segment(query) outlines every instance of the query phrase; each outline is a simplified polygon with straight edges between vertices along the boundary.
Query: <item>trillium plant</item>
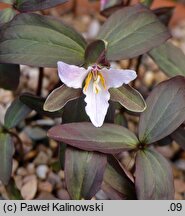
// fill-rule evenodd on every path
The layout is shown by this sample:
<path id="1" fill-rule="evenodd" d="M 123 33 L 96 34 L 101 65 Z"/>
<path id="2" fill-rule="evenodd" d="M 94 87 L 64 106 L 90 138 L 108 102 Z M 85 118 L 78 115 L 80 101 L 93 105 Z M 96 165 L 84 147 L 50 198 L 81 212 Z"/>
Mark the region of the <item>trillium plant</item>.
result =
<path id="1" fill-rule="evenodd" d="M 64 22 L 63 17 L 57 18 L 45 15 L 44 10 L 61 4 L 65 4 L 66 0 L 56 0 L 50 1 L 42 0 L 1 0 L 9 6 L 0 12 L 0 87 L 15 92 L 15 99 L 8 108 L 0 127 L 0 179 L 10 199 L 22 199 L 23 192 L 20 185 L 17 185 L 15 174 L 12 170 L 12 159 L 16 159 L 25 166 L 29 157 L 23 157 L 28 150 L 19 136 L 20 132 L 26 132 L 34 143 L 33 150 L 41 143 L 49 148 L 51 143 L 55 142 L 58 155 L 55 166 L 49 162 L 50 169 L 57 173 L 63 169 L 68 199 L 174 199 L 174 181 L 170 162 L 159 152 L 157 147 L 164 145 L 171 145 L 173 140 L 179 145 L 182 152 L 185 146 L 185 57 L 182 51 L 174 45 L 168 28 L 168 24 L 172 16 L 173 8 L 160 8 L 155 10 L 149 9 L 153 1 L 143 1 L 134 5 L 129 5 L 130 1 L 114 0 L 101 1 L 100 14 L 103 18 L 97 35 L 92 37 L 84 36 L 76 30 L 77 27 Z M 38 68 L 38 86 L 35 92 L 30 93 L 17 89 L 23 69 L 20 65 L 26 65 L 28 71 L 32 74 L 32 67 Z M 165 80 L 161 82 L 157 81 L 148 87 L 144 81 L 144 77 L 148 70 L 154 70 L 146 63 L 153 60 L 160 70 L 165 73 Z M 43 93 L 43 84 L 46 68 L 51 74 L 57 73 L 57 81 L 48 91 Z M 69 11 L 73 15 L 74 7 Z"/>
<path id="2" fill-rule="evenodd" d="M 88 67 L 87 69 L 73 65 L 69 65 L 63 62 L 58 62 L 58 71 L 60 80 L 67 86 L 75 89 L 82 88 L 84 80 L 85 84 L 83 88 L 83 92 L 86 96 L 85 101 L 87 104 L 85 108 L 87 114 L 95 127 L 101 127 L 105 118 L 109 105 L 110 94 L 108 90 L 110 87 L 117 88 L 128 83 L 136 78 L 136 72 L 132 70 L 127 70 L 107 68 L 103 66 L 96 64 Z"/>

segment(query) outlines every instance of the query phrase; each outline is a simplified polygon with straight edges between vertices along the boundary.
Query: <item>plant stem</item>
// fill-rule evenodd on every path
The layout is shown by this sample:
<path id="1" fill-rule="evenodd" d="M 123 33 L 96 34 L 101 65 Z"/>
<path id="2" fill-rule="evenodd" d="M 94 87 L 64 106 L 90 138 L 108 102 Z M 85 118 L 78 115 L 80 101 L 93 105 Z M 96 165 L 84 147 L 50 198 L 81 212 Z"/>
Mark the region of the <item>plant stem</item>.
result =
<path id="1" fill-rule="evenodd" d="M 125 6 L 129 6 L 131 2 L 131 0 L 127 0 L 125 4 Z"/>
<path id="2" fill-rule="evenodd" d="M 71 9 L 73 13 L 73 16 L 76 17 L 77 15 L 77 0 L 73 0 L 72 9 Z"/>
<path id="3" fill-rule="evenodd" d="M 135 69 L 136 72 L 139 72 L 139 70 L 141 63 L 142 59 L 142 55 L 140 55 L 137 60 L 137 63 Z"/>
<path id="4" fill-rule="evenodd" d="M 39 69 L 39 73 L 38 84 L 36 94 L 37 96 L 41 96 L 42 92 L 43 78 L 44 74 L 44 70 L 41 66 Z"/>

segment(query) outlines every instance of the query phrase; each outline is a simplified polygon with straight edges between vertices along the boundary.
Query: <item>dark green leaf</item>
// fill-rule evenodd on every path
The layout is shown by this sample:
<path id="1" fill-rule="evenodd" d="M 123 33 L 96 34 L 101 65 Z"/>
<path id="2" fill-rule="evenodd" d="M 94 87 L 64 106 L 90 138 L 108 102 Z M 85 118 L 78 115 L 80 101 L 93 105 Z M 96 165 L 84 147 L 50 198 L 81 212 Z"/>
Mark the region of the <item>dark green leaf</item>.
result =
<path id="1" fill-rule="evenodd" d="M 44 104 L 44 110 L 46 111 L 53 112 L 62 109 L 66 104 L 66 103 L 79 97 L 82 95 L 82 90 L 80 89 L 76 89 L 70 88 L 64 85 L 61 86 L 51 92 L 47 98 Z"/>
<path id="2" fill-rule="evenodd" d="M 23 93 L 20 97 L 21 102 L 22 102 L 30 108 L 34 110 L 41 115 L 47 116 L 52 118 L 53 117 L 61 117 L 63 112 L 64 111 L 60 110 L 55 112 L 49 112 L 44 110 L 43 108 L 45 100 L 45 99 L 31 94 L 29 93 Z"/>
<path id="3" fill-rule="evenodd" d="M 170 136 L 170 135 L 162 139 L 157 142 L 157 145 L 161 146 L 170 145 L 171 144 L 173 140 Z"/>
<path id="4" fill-rule="evenodd" d="M 97 63 L 98 64 L 103 62 L 104 64 L 105 60 L 106 46 L 106 45 L 104 41 L 100 40 L 97 40 L 93 42 L 88 45 L 85 51 L 85 64 L 86 66 L 91 65 L 95 63 Z"/>
<path id="5" fill-rule="evenodd" d="M 5 115 L 4 123 L 5 127 L 9 129 L 14 127 L 18 125 L 22 120 L 26 118 L 26 117 L 31 111 L 31 109 L 20 101 L 18 97 L 17 99 L 15 99 L 9 107 Z"/>
<path id="6" fill-rule="evenodd" d="M 159 140 L 165 137 L 170 134 L 182 124 L 185 119 L 185 78 L 182 76 L 177 76 L 166 81 L 162 82 L 156 86 L 149 96 L 146 101 L 147 105 L 147 109 L 141 114 L 139 125 L 139 138 L 141 142 L 148 144 Z"/>
<path id="7" fill-rule="evenodd" d="M 69 101 L 63 109 L 64 111 L 62 117 L 62 122 L 65 123 L 80 122 L 84 121 L 88 121 L 88 117 L 85 112 L 85 104 L 84 99 L 85 98 L 81 97 L 77 99 L 72 101 Z M 60 150 L 60 152 L 59 154 L 61 167 L 64 168 L 64 161 L 65 157 L 64 157 L 67 146 L 68 147 L 65 143 L 61 142 L 59 146 Z M 68 160 L 71 160 L 69 157 Z M 72 155 L 71 157 L 73 157 Z"/>
<path id="8" fill-rule="evenodd" d="M 114 123 L 128 128 L 128 122 L 123 113 L 121 112 L 116 114 L 114 119 Z"/>
<path id="9" fill-rule="evenodd" d="M 135 89 L 128 85 L 124 85 L 119 88 L 112 88 L 109 90 L 111 95 L 111 96 L 110 100 L 118 102 L 127 109 L 134 112 L 143 112 L 146 108 L 146 104 L 141 94 L 136 90 Z"/>
<path id="10" fill-rule="evenodd" d="M 9 180 L 11 176 L 12 168 L 12 157 L 14 153 L 14 148 L 13 141 L 10 135 L 8 134 L 6 134 L 0 133 L 0 157 L 1 161 L 0 166 L 0 180 L 1 180 L 3 184 L 7 185 Z"/>
<path id="11" fill-rule="evenodd" d="M 82 64 L 84 61 L 84 50 L 86 45 L 85 41 L 80 34 L 78 34 L 75 30 L 56 19 L 50 17 L 33 14 L 24 13 L 16 16 L 13 21 L 9 23 L 4 25 L 0 32 L 1 41 L 0 42 L 0 62 L 6 63 L 25 64 L 34 66 L 45 67 L 56 67 L 58 60 L 63 61 L 70 64 Z"/>
<path id="12" fill-rule="evenodd" d="M 162 24 L 160 22 L 154 14 L 150 10 L 143 6 L 138 4 L 138 5 L 123 8 L 114 13 L 105 23 L 100 30 L 98 38 L 104 40 L 108 43 L 107 48 L 107 56 L 108 60 L 116 60 L 132 58 L 138 56 L 147 52 L 153 48 L 158 46 L 170 37 L 167 28 Z"/>
<path id="13" fill-rule="evenodd" d="M 0 88 L 3 88 L 9 90 L 16 90 L 19 84 L 20 73 L 20 69 L 19 65 L 4 64 L 0 64 Z"/>
<path id="14" fill-rule="evenodd" d="M 96 193 L 99 189 L 100 189 L 103 178 L 105 168 L 106 164 L 106 155 L 98 153 L 81 151 L 73 148 L 67 148 L 65 158 L 66 158 L 65 163 L 65 175 L 68 191 L 72 199 L 77 200 L 84 198 L 87 199 L 91 199 Z"/>
<path id="15" fill-rule="evenodd" d="M 3 24 L 8 22 L 11 21 L 16 14 L 16 11 L 11 8 L 7 8 L 5 9 L 0 11 L 0 24 Z"/>
<path id="16" fill-rule="evenodd" d="M 65 153 L 67 146 L 67 145 L 63 143 L 59 145 L 59 160 L 61 169 L 63 169 L 64 171 L 65 157 Z"/>
<path id="17" fill-rule="evenodd" d="M 172 43 L 168 42 L 156 48 L 149 52 L 149 54 L 157 64 L 165 73 L 167 75 L 171 77 L 178 75 L 182 75 L 185 76 L 185 56 L 181 49 L 173 45 Z"/>
<path id="18" fill-rule="evenodd" d="M 136 148 L 137 144 L 138 144 L 138 140 L 134 133 L 133 133 L 126 128 L 117 125 L 105 123 L 102 127 L 98 128 L 94 127 L 91 123 L 84 122 L 82 123 L 74 123 L 59 125 L 55 126 L 48 131 L 48 136 L 58 141 L 61 141 L 72 146 L 85 150 L 90 151 L 96 151 L 113 154 L 114 153 L 118 153 L 125 150 L 130 150 Z"/>
<path id="19" fill-rule="evenodd" d="M 136 178 L 135 180 L 137 196 L 139 200 L 170 200 L 174 199 L 174 192 L 173 177 L 172 170 L 170 166 L 164 157 L 155 151 L 150 149 L 146 149 L 148 150 L 139 151 L 137 154 L 136 159 Z"/>
<path id="20" fill-rule="evenodd" d="M 178 129 L 171 134 L 171 137 L 185 150 L 185 129 L 183 127 L 179 127 Z"/>
<path id="21" fill-rule="evenodd" d="M 54 7 L 63 3 L 67 2 L 67 0 L 16 0 L 15 8 L 21 12 L 25 12 L 34 11 L 42 10 Z"/>
<path id="22" fill-rule="evenodd" d="M 116 191 L 117 191 L 121 194 L 122 194 L 125 199 L 136 199 L 135 189 L 134 184 L 128 177 L 125 173 L 125 172 L 119 163 L 113 156 L 109 157 L 108 163 L 104 174 L 104 182 L 109 185 Z"/>
<path id="23" fill-rule="evenodd" d="M 82 122 L 90 120 L 85 111 L 85 105 L 84 96 L 81 97 L 75 100 L 71 101 L 68 102 L 64 108 L 64 111 L 62 117 L 63 123 L 81 122 Z"/>

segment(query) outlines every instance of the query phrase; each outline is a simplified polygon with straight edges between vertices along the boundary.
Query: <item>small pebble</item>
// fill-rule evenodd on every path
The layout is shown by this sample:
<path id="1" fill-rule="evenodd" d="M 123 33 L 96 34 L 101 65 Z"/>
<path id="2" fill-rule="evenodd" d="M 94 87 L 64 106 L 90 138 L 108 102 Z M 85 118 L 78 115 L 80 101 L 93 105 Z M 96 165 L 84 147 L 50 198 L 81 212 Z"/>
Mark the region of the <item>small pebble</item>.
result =
<path id="1" fill-rule="evenodd" d="M 52 172 L 49 172 L 47 180 L 49 182 L 53 185 L 54 188 L 57 184 L 60 184 L 61 180 L 59 176 L 56 174 Z"/>
<path id="2" fill-rule="evenodd" d="M 67 190 L 63 189 L 61 189 L 57 191 L 57 197 L 62 200 L 70 200 L 71 199 L 69 193 L 68 194 Z"/>
<path id="3" fill-rule="evenodd" d="M 27 166 L 28 173 L 30 174 L 34 174 L 35 172 L 35 165 L 33 163 L 29 163 Z"/>
<path id="4" fill-rule="evenodd" d="M 24 176 L 28 175 L 27 174 L 27 170 L 23 167 L 21 167 L 17 169 L 17 175 Z"/>
<path id="5" fill-rule="evenodd" d="M 47 175 L 49 169 L 48 166 L 44 165 L 39 165 L 36 169 L 36 173 L 39 178 L 43 180 L 46 179 Z"/>
<path id="6" fill-rule="evenodd" d="M 185 193 L 185 181 L 184 181 L 181 179 L 175 179 L 174 181 L 175 191 L 179 193 Z"/>
<path id="7" fill-rule="evenodd" d="M 44 152 L 43 151 L 39 152 L 39 153 L 35 159 L 34 162 L 35 165 L 46 164 L 50 163 L 49 162 L 49 159 L 47 154 Z"/>
<path id="8" fill-rule="evenodd" d="M 27 179 L 26 182 L 21 189 L 21 194 L 23 198 L 23 199 L 28 200 L 30 200 L 34 198 L 36 194 L 37 190 L 37 178 L 35 177 L 30 177 L 30 179 Z"/>
<path id="9" fill-rule="evenodd" d="M 21 190 L 23 183 L 23 181 L 22 176 L 18 175 L 17 174 L 14 178 L 15 184 L 18 189 Z"/>
<path id="10" fill-rule="evenodd" d="M 39 182 L 38 186 L 38 190 L 40 191 L 44 191 L 50 193 L 52 192 L 53 188 L 52 184 L 48 182 Z"/>
<path id="11" fill-rule="evenodd" d="M 56 200 L 57 198 L 50 193 L 45 191 L 43 191 L 40 193 L 39 194 L 36 199 L 37 200 Z"/>

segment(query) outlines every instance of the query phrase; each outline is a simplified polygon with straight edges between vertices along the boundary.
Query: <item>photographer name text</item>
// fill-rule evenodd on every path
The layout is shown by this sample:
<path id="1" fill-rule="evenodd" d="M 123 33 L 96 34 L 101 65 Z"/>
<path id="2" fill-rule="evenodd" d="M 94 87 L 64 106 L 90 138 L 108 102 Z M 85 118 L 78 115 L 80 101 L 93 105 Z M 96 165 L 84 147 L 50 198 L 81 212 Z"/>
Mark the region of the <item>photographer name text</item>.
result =
<path id="1" fill-rule="evenodd" d="M 25 202 L 20 202 L 22 203 L 4 203 L 3 209 L 5 213 L 11 212 L 16 213 L 17 211 L 20 212 L 62 212 L 76 212 L 74 211 L 81 212 L 103 212 L 103 203 L 84 204 L 72 204 L 67 202 L 60 204 L 62 203 L 56 202 L 48 202 L 44 204 L 29 204 Z"/>

